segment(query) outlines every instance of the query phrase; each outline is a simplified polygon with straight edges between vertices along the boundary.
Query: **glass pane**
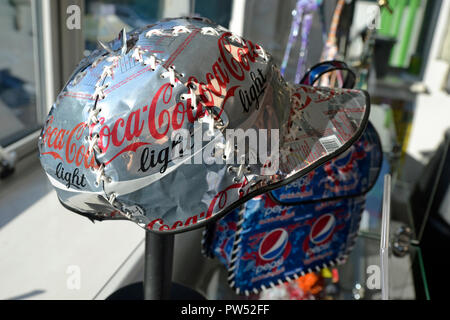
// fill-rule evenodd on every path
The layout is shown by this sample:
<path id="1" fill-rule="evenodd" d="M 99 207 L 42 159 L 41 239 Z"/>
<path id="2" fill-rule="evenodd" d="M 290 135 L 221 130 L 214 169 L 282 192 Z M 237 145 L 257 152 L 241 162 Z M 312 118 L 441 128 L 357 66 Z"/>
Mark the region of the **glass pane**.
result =
<path id="1" fill-rule="evenodd" d="M 194 11 L 196 15 L 204 16 L 218 23 L 225 27 L 228 27 L 231 14 L 232 0 L 219 1 L 215 2 L 203 0 L 161 0 L 157 1 L 139 0 L 86 0 L 84 26 L 85 48 L 86 48 L 85 55 L 89 55 L 98 45 L 97 41 L 107 42 L 115 38 L 123 27 L 128 31 L 153 23 L 165 17 L 175 17 L 191 15 L 191 11 Z M 195 5 L 195 10 L 191 10 L 191 5 Z"/>
<path id="2" fill-rule="evenodd" d="M 38 129 L 40 124 L 38 121 L 36 105 L 36 88 L 35 83 L 33 41 L 34 33 L 32 25 L 32 12 L 30 0 L 23 0 L 19 1 L 15 0 L 0 0 L 0 113 L 0 145 L 5 146 L 12 143 L 21 138 Z"/>
<path id="3" fill-rule="evenodd" d="M 98 45 L 97 41 L 107 42 L 115 38 L 123 27 L 128 31 L 133 29 L 156 21 L 159 5 L 159 1 L 141 1 L 137 0 L 127 1 L 109 1 L 87 0 L 85 6 L 86 10 L 85 14 L 84 25 L 85 47 L 87 51 L 85 54 L 89 54 L 89 51 L 94 50 Z"/>

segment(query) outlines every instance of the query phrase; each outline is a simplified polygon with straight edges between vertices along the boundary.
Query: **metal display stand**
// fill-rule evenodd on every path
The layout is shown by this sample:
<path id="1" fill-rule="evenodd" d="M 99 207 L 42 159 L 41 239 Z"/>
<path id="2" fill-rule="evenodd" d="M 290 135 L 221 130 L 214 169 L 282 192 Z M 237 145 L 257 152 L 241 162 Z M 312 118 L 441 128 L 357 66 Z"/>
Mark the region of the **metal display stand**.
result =
<path id="1" fill-rule="evenodd" d="M 152 232 L 146 231 L 145 240 L 144 267 L 144 277 L 143 282 L 133 283 L 117 290 L 108 297 L 107 300 L 194 300 L 205 300 L 205 297 L 196 291 L 190 288 L 180 284 L 172 282 L 172 271 L 174 256 L 174 234 L 157 234 Z"/>
<path id="2" fill-rule="evenodd" d="M 391 194 L 391 175 L 387 174 L 384 178 L 384 185 L 382 213 L 382 226 L 380 244 L 380 254 L 381 276 L 381 280 L 382 300 L 389 300 L 389 256 L 390 216 Z"/>
<path id="3" fill-rule="evenodd" d="M 145 242 L 145 249 L 144 286 L 144 300 L 166 300 L 170 299 L 173 260 L 174 238 L 174 234 L 158 234 L 146 231 Z"/>

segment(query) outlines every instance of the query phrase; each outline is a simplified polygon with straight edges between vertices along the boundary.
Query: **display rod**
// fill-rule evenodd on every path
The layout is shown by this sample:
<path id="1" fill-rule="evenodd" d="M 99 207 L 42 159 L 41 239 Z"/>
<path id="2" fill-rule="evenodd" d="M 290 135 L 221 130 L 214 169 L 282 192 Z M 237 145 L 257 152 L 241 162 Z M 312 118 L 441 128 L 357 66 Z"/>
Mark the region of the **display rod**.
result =
<path id="1" fill-rule="evenodd" d="M 147 231 L 146 230 L 145 249 L 144 289 L 144 300 L 166 300 L 170 299 L 170 295 L 172 272 L 173 260 L 174 234 L 158 234 Z"/>
<path id="2" fill-rule="evenodd" d="M 386 174 L 384 178 L 384 187 L 383 198 L 381 235 L 380 248 L 381 272 L 382 296 L 382 300 L 389 300 L 389 270 L 388 266 L 389 252 L 389 240 L 390 212 L 391 190 L 391 178 L 390 174 Z"/>

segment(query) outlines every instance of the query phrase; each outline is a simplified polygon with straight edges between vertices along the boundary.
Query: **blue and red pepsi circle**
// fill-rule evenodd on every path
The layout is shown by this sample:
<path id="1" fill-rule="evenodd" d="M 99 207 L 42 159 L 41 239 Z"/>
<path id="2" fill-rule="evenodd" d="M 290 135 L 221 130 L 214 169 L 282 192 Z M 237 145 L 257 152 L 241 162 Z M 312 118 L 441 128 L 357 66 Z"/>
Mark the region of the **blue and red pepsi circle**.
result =
<path id="1" fill-rule="evenodd" d="M 278 228 L 265 235 L 263 239 L 260 244 L 258 252 L 261 259 L 265 261 L 269 261 L 274 259 L 281 255 L 284 251 L 288 242 L 289 236 L 288 232 L 282 228 Z"/>
<path id="2" fill-rule="evenodd" d="M 325 214 L 320 217 L 313 225 L 310 232 L 310 240 L 315 244 L 321 244 L 326 242 L 330 240 L 334 232 L 336 224 L 336 218 L 331 214 Z"/>

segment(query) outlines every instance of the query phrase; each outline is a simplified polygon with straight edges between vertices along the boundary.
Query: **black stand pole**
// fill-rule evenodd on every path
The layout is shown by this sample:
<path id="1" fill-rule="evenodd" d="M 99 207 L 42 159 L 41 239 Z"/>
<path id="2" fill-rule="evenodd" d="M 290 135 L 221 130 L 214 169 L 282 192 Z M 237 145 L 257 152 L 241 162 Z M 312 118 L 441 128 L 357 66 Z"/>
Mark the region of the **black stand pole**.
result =
<path id="1" fill-rule="evenodd" d="M 174 249 L 174 234 L 155 234 L 146 230 L 145 241 L 144 268 L 144 281 L 130 284 L 117 290 L 106 299 L 111 300 L 170 300 L 206 300 L 201 294 L 190 288 L 183 285 L 172 282 L 172 273 Z"/>
<path id="2" fill-rule="evenodd" d="M 170 299 L 171 284 L 172 274 L 173 258 L 174 238 L 174 234 L 158 234 L 146 231 L 145 248 L 144 285 L 144 300 L 166 300 Z"/>

